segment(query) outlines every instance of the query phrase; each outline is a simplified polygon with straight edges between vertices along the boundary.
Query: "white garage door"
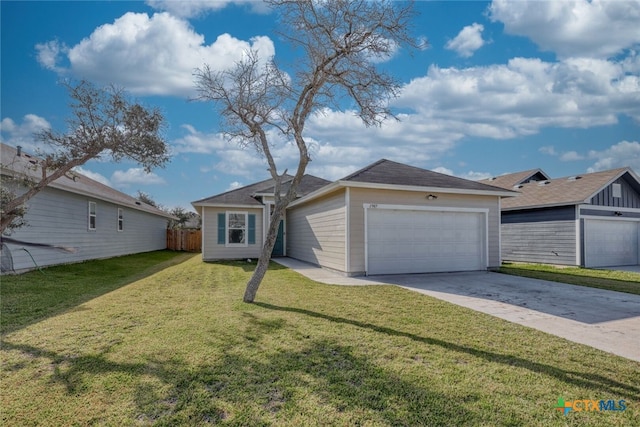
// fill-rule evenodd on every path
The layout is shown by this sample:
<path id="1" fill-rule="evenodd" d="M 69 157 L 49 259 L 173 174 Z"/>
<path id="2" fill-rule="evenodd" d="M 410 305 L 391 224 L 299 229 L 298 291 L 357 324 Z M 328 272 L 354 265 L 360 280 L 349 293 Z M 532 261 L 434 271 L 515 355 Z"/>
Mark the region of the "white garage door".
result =
<path id="1" fill-rule="evenodd" d="M 461 271 L 469 271 L 486 269 L 485 252 L 485 214 L 476 212 L 450 212 L 394 209 L 367 209 L 367 274 L 392 274 Z"/>
<path id="2" fill-rule="evenodd" d="M 613 220 L 599 220 L 587 219 L 585 222 L 584 243 L 585 249 L 585 267 L 602 267 L 611 266 L 634 265 L 639 264 L 638 251 L 638 222 Z"/>

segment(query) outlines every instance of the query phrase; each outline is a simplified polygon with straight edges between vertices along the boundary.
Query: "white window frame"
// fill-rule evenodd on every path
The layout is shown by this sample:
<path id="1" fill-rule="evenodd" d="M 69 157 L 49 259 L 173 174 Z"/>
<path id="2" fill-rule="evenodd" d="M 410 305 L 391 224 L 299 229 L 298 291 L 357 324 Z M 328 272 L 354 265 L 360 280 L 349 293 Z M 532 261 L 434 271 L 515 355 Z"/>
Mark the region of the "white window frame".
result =
<path id="1" fill-rule="evenodd" d="M 97 204 L 98 203 L 89 201 L 88 204 L 88 230 L 91 231 L 95 231 L 97 228 Z M 92 225 L 92 218 L 93 220 L 93 228 Z M 92 209 L 93 206 L 93 211 Z"/>
<path id="2" fill-rule="evenodd" d="M 225 247 L 248 247 L 249 232 L 248 215 L 248 211 L 225 211 Z M 229 234 L 232 229 L 230 226 L 229 221 L 230 215 L 244 215 L 244 228 L 233 228 L 236 229 L 242 229 L 244 232 L 244 243 L 233 243 L 229 241 Z"/>
<path id="3" fill-rule="evenodd" d="M 619 183 L 613 183 L 612 186 L 612 197 L 615 198 L 621 198 L 622 196 L 622 185 Z"/>
<path id="4" fill-rule="evenodd" d="M 119 232 L 123 232 L 124 230 L 124 217 L 123 213 L 124 213 L 122 208 L 118 208 L 117 211 L 117 231 Z"/>

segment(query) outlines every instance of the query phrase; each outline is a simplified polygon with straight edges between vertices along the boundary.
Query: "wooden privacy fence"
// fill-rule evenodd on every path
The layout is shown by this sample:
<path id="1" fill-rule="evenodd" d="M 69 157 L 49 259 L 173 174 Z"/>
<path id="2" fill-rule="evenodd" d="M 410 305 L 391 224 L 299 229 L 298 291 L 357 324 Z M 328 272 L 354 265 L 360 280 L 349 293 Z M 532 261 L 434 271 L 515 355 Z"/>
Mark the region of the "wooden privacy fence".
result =
<path id="1" fill-rule="evenodd" d="M 202 238 L 202 234 L 201 230 L 175 229 L 167 229 L 167 249 L 176 251 L 197 252 L 201 252 Z"/>

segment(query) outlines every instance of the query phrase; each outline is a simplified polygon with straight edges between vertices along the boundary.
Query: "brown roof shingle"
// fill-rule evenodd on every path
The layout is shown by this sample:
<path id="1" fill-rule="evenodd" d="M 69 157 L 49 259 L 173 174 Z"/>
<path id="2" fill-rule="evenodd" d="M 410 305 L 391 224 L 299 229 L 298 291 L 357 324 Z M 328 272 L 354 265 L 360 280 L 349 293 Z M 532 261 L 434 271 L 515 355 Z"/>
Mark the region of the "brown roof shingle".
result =
<path id="1" fill-rule="evenodd" d="M 434 187 L 446 189 L 473 190 L 484 191 L 505 192 L 503 188 L 499 188 L 495 186 L 452 176 L 392 161 L 386 159 L 382 159 L 372 164 L 367 166 L 338 181 L 358 182 L 378 184 L 384 184 L 414 186 Z"/>
<path id="2" fill-rule="evenodd" d="M 174 218 L 173 216 L 163 211 L 145 203 L 139 201 L 133 197 L 121 192 L 79 173 L 74 171 L 66 176 L 61 177 L 51 183 L 50 187 L 88 196 L 138 210 L 169 218 Z M 0 156 L 3 173 L 12 173 L 24 175 L 36 180 L 40 179 L 42 175 L 41 168 L 38 163 L 41 159 L 23 152 L 20 157 L 17 154 L 17 149 L 11 146 L 4 144 L 0 144 Z"/>
<path id="3" fill-rule="evenodd" d="M 274 194 L 274 179 L 270 178 L 256 183 L 235 189 L 216 195 L 192 202 L 193 205 L 216 204 L 228 205 L 257 206 L 262 206 L 262 203 L 254 197 L 257 194 Z M 330 183 L 328 181 L 311 175 L 305 174 L 302 178 L 297 190 L 297 195 L 301 197 Z M 287 191 L 289 183 L 294 178 L 290 175 L 286 175 L 281 191 Z"/>
<path id="4" fill-rule="evenodd" d="M 507 210 L 520 208 L 552 206 L 573 205 L 588 202 L 590 198 L 603 188 L 626 172 L 630 172 L 630 168 L 620 168 L 616 169 L 541 181 L 523 184 L 514 190 L 521 192 L 519 196 L 512 198 L 504 199 L 502 203 L 502 209 Z"/>

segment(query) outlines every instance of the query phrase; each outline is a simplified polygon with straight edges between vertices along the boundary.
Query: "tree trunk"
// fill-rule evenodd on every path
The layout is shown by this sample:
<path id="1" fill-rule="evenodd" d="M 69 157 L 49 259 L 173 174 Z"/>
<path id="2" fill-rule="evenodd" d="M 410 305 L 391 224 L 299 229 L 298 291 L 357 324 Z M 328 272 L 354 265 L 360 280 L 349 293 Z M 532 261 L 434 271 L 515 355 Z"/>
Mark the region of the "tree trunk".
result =
<path id="1" fill-rule="evenodd" d="M 251 303 L 254 301 L 259 287 L 268 269 L 271 256 L 277 237 L 278 228 L 285 208 L 287 204 L 281 202 L 274 207 L 274 211 L 270 219 L 269 229 L 256 267 L 250 280 L 248 281 L 243 299 L 244 302 Z"/>

